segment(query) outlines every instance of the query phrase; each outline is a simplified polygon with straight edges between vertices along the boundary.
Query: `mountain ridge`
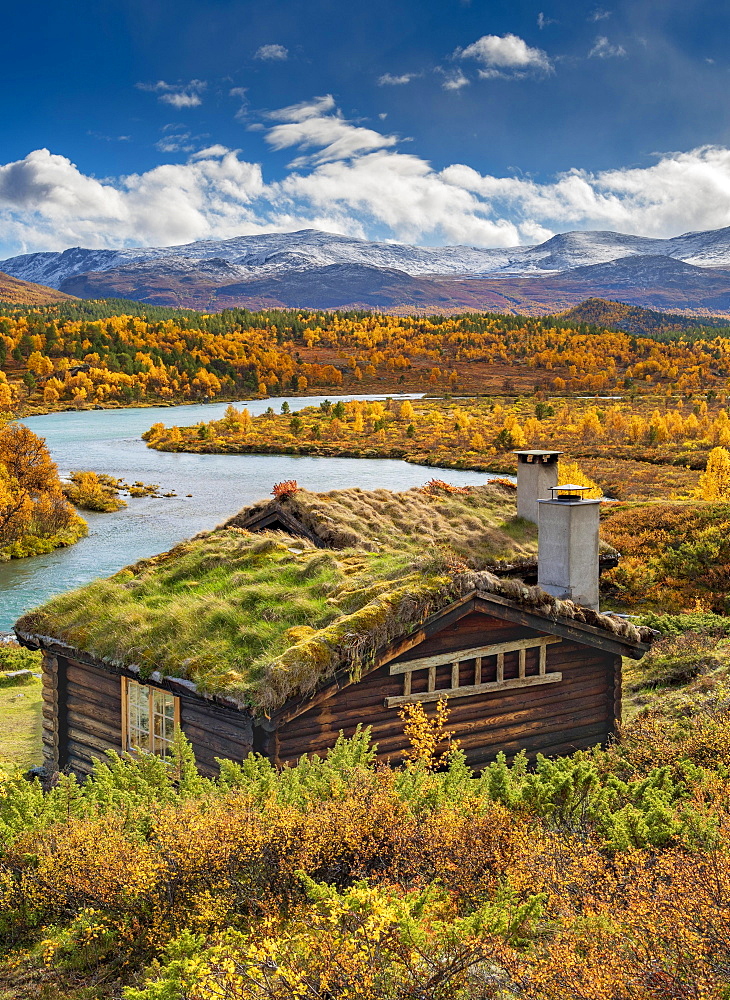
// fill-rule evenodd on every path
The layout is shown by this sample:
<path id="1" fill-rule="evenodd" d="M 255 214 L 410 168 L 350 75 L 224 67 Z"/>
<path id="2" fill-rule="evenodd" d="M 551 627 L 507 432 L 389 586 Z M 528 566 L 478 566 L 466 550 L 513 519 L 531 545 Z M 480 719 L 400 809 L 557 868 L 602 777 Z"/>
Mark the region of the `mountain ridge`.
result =
<path id="1" fill-rule="evenodd" d="M 59 287 L 61 282 L 78 274 L 114 269 L 133 264 L 171 260 L 198 262 L 214 259 L 226 260 L 237 268 L 241 279 L 254 274 L 268 274 L 278 270 L 305 269 L 339 263 L 350 263 L 397 268 L 413 276 L 479 277 L 489 275 L 547 274 L 632 256 L 665 256 L 701 266 L 730 266 L 730 228 L 687 233 L 666 240 L 605 231 L 576 231 L 557 234 L 539 245 L 502 248 L 482 248 L 464 245 L 429 247 L 402 243 L 372 241 L 309 229 L 290 233 L 265 233 L 222 240 L 202 240 L 180 246 L 109 249 L 70 248 L 60 252 L 44 251 L 0 260 L 0 270 L 19 278 Z"/>
<path id="2" fill-rule="evenodd" d="M 540 314 L 568 308 L 589 297 L 617 298 L 638 306 L 687 312 L 730 312 L 730 227 L 660 239 L 600 231 L 561 233 L 536 246 L 486 249 L 466 246 L 430 247 L 371 241 L 313 230 L 234 237 L 226 240 L 204 240 L 182 246 L 87 250 L 82 248 L 22 255 L 0 262 L 0 269 L 21 280 L 33 281 L 82 297 L 121 297 L 186 308 L 218 310 L 232 306 L 248 307 L 370 308 L 402 312 L 485 310 Z"/>
<path id="3" fill-rule="evenodd" d="M 90 272 L 63 281 L 62 290 L 82 298 L 128 298 L 160 305 L 215 311 L 239 306 L 251 309 L 276 308 L 369 309 L 386 312 L 450 313 L 485 311 L 541 315 L 570 308 L 591 297 L 621 300 L 631 305 L 695 314 L 730 313 L 730 268 L 704 268 L 660 256 L 648 257 L 635 256 L 549 275 L 469 278 L 415 277 L 397 269 L 353 264 L 334 264 L 303 270 L 292 270 L 238 280 L 228 262 L 211 260 L 200 266 L 192 263 L 182 269 L 174 263 L 144 262 L 102 272 Z"/>

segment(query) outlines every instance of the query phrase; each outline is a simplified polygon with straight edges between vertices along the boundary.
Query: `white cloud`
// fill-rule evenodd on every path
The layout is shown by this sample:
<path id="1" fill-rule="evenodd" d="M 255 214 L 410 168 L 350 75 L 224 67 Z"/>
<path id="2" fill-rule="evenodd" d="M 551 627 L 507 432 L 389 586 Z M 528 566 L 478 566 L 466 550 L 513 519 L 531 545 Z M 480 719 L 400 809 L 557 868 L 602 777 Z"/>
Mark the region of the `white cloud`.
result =
<path id="1" fill-rule="evenodd" d="M 221 157 L 231 152 L 228 148 L 220 144 L 214 144 L 196 152 L 190 157 L 191 161 L 206 159 L 217 157 Z"/>
<path id="2" fill-rule="evenodd" d="M 297 169 L 304 166 L 351 158 L 380 148 L 394 146 L 398 140 L 393 136 L 387 136 L 374 130 L 353 124 L 342 117 L 331 94 L 306 102 L 294 105 L 269 113 L 268 117 L 281 122 L 270 127 L 266 136 L 267 143 L 277 150 L 295 147 L 301 150 L 318 149 L 316 153 L 298 157 L 289 166 Z"/>
<path id="3" fill-rule="evenodd" d="M 162 152 L 170 153 L 177 152 L 192 152 L 195 148 L 195 144 L 191 141 L 193 137 L 191 133 L 186 131 L 172 131 L 166 126 L 163 130 L 163 137 L 155 143 L 155 148 Z"/>
<path id="4" fill-rule="evenodd" d="M 19 161 L 0 166 L 0 226 L 19 247 L 55 249 L 76 245 L 91 247 L 154 244 L 170 245 L 213 234 L 233 236 L 244 228 L 255 226 L 255 214 L 251 206 L 264 189 L 259 165 L 242 162 L 233 152 L 177 165 L 166 164 L 141 174 L 128 175 L 113 183 L 86 176 L 68 159 L 41 148 Z"/>
<path id="5" fill-rule="evenodd" d="M 421 74 L 409 73 L 398 75 L 393 75 L 389 73 L 385 73 L 378 78 L 378 85 L 382 86 L 391 85 L 405 85 Z"/>
<path id="6" fill-rule="evenodd" d="M 2 256 L 39 249 L 61 249 L 71 246 L 173 245 L 198 239 L 310 228 L 361 236 L 379 235 L 404 241 L 502 246 L 543 241 L 555 232 L 576 229 L 604 229 L 664 237 L 692 230 L 730 226 L 730 148 L 708 147 L 662 155 L 649 167 L 592 172 L 573 168 L 541 183 L 527 178 L 484 175 L 464 163 L 436 171 L 426 159 L 397 149 L 397 138 L 346 120 L 328 96 L 271 113 L 265 136 L 273 149 L 296 149 L 299 158 L 282 180 L 266 182 L 260 164 L 244 161 L 238 152 L 216 143 L 191 154 L 185 163 L 162 165 L 143 173 L 102 180 L 86 175 L 66 157 L 42 149 L 0 167 L 0 229 L 6 241 Z"/>
<path id="7" fill-rule="evenodd" d="M 458 91 L 464 87 L 469 85 L 470 81 L 460 69 L 449 71 L 440 70 L 444 76 L 444 80 L 442 85 L 443 89 L 450 91 Z"/>
<path id="8" fill-rule="evenodd" d="M 542 30 L 546 27 L 552 24 L 559 23 L 554 19 L 549 17 L 542 12 L 539 12 L 537 18 L 537 24 L 539 29 Z"/>
<path id="9" fill-rule="evenodd" d="M 266 44 L 259 47 L 256 52 L 254 58 L 266 61 L 283 61 L 287 59 L 289 54 L 288 49 L 284 46 L 280 44 Z"/>
<path id="10" fill-rule="evenodd" d="M 503 36 L 488 35 L 483 36 L 465 48 L 456 50 L 454 54 L 459 59 L 474 59 L 481 65 L 480 76 L 489 77 L 500 75 L 524 74 L 526 72 L 549 72 L 553 69 L 550 59 L 543 50 L 529 46 L 522 38 L 513 34 L 507 34 Z"/>
<path id="11" fill-rule="evenodd" d="M 196 107 L 202 104 L 201 94 L 205 89 L 207 85 L 205 81 L 195 79 L 186 84 L 169 84 L 162 80 L 152 83 L 136 83 L 137 88 L 149 92 L 156 93 L 160 101 L 179 109 L 184 108 Z"/>
<path id="12" fill-rule="evenodd" d="M 625 57 L 627 54 L 623 46 L 619 44 L 612 44 L 606 36 L 598 36 L 592 48 L 589 53 L 589 58 L 599 58 L 603 59 L 615 57 Z"/>
<path id="13" fill-rule="evenodd" d="M 335 109 L 335 102 L 332 95 L 325 95 L 320 97 L 316 97 L 309 101 L 302 102 L 268 113 L 267 117 L 286 122 L 300 122 L 312 118 L 316 118 Z"/>
<path id="14" fill-rule="evenodd" d="M 381 148 L 395 145 L 397 140 L 394 136 L 387 136 L 371 129 L 353 125 L 335 115 L 319 118 L 309 118 L 301 122 L 280 124 L 272 127 L 267 133 L 266 141 L 276 150 L 294 147 L 304 150 L 317 148 L 319 152 L 298 158 L 289 165 L 296 168 L 310 164 L 321 164 L 329 161 L 348 159 Z"/>
<path id="15" fill-rule="evenodd" d="M 229 96 L 240 100 L 240 105 L 234 116 L 237 121 L 242 122 L 247 122 L 249 115 L 247 94 L 249 88 L 241 87 L 234 87 L 229 90 Z"/>
<path id="16" fill-rule="evenodd" d="M 607 19 L 611 17 L 612 12 L 606 9 L 597 6 L 591 13 L 588 18 L 589 21 L 598 22 Z"/>

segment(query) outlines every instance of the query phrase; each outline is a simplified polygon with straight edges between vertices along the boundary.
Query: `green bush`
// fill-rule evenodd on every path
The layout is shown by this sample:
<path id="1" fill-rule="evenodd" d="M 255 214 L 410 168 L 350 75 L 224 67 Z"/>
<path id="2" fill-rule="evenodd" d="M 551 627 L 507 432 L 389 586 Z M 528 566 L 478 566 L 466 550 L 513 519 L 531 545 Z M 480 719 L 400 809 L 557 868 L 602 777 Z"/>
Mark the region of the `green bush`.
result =
<path id="1" fill-rule="evenodd" d="M 31 651 L 14 644 L 0 644 L 0 686 L 5 686 L 19 682 L 6 677 L 7 673 L 25 670 L 29 670 L 35 673 L 40 673 L 41 667 L 41 653 L 37 651 Z"/>
<path id="2" fill-rule="evenodd" d="M 699 632 L 717 636 L 730 636 L 730 618 L 707 611 L 697 611 L 680 614 L 662 614 L 651 612 L 646 613 L 638 617 L 639 623 L 655 629 L 666 636 L 677 636 L 687 632 Z"/>

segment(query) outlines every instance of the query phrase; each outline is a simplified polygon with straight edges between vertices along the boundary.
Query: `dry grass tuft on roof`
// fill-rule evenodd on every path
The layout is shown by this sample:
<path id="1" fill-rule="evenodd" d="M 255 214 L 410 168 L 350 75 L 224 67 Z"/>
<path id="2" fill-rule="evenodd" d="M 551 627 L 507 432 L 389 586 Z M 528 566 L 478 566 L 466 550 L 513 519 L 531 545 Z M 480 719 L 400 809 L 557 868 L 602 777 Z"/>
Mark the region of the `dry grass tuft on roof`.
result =
<path id="1" fill-rule="evenodd" d="M 537 550 L 537 527 L 516 516 L 515 490 L 502 484 L 455 488 L 433 479 L 426 487 L 399 492 L 382 489 L 369 491 L 357 488 L 320 493 L 302 490 L 260 502 L 243 510 L 226 524 L 254 530 L 279 514 L 300 524 L 318 544 L 334 549 L 354 548 L 373 552 L 396 546 L 406 551 L 421 552 L 430 546 L 448 546 L 469 568 L 480 569 L 503 562 L 514 563 L 534 557 Z"/>

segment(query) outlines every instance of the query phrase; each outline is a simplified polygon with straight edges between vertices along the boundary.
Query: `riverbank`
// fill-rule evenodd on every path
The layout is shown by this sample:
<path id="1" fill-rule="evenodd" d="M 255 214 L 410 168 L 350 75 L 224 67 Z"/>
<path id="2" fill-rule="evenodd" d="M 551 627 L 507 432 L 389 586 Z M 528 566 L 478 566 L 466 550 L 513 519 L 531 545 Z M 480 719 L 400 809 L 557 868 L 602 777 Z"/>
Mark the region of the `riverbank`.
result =
<path id="1" fill-rule="evenodd" d="M 150 447 L 165 452 L 232 455 L 278 454 L 375 459 L 391 458 L 423 466 L 497 474 L 514 474 L 516 467 L 513 449 L 539 447 L 560 450 L 569 461 L 578 461 L 585 472 L 612 498 L 638 500 L 687 498 L 694 493 L 711 448 L 730 435 L 730 419 L 718 401 L 687 407 L 680 401 L 671 405 L 665 400 L 605 400 L 546 397 L 505 401 L 481 396 L 410 401 L 327 403 L 292 414 L 287 404 L 278 414 L 271 406 L 255 417 L 247 409 L 227 408 L 222 418 L 180 427 L 157 422 L 142 435 Z"/>

